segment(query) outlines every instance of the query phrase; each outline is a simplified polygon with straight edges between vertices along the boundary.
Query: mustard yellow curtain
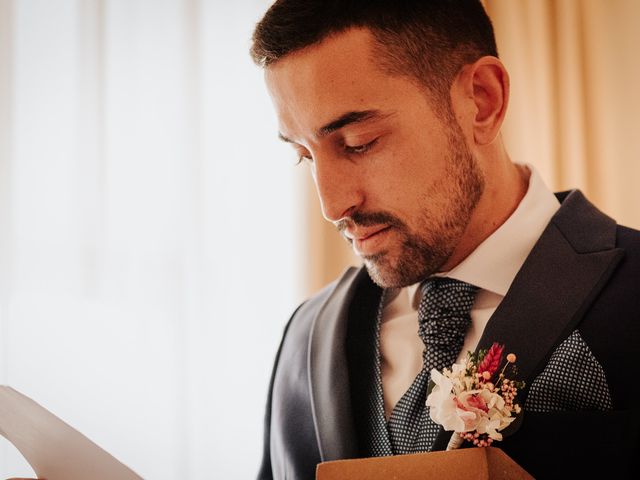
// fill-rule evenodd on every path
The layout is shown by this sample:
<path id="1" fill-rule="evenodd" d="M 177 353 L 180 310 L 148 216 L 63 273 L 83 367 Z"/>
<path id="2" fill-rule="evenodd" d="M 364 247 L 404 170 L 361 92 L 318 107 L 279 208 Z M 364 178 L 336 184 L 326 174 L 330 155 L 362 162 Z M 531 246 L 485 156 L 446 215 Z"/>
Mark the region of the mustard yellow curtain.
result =
<path id="1" fill-rule="evenodd" d="M 637 60 L 640 47 L 640 0 L 486 0 L 485 5 L 494 24 L 500 55 L 511 75 L 511 100 L 502 134 L 513 161 L 531 163 L 537 167 L 550 187 L 556 190 L 579 188 L 600 208 L 619 222 L 636 228 L 640 227 L 640 91 L 640 64 Z M 332 226 L 322 219 L 312 182 L 306 178 L 307 202 L 308 293 L 312 293 L 338 275 L 349 265 L 360 263 Z"/>
<path id="2" fill-rule="evenodd" d="M 511 75 L 511 101 L 503 131 L 506 144 L 514 161 L 531 163 L 537 166 L 550 186 L 557 190 L 580 187 L 597 206 L 621 223 L 640 228 L 640 195 L 637 183 L 640 178 L 640 64 L 637 60 L 640 43 L 640 2 L 631 0 L 487 0 L 485 4 L 494 24 L 500 55 Z"/>

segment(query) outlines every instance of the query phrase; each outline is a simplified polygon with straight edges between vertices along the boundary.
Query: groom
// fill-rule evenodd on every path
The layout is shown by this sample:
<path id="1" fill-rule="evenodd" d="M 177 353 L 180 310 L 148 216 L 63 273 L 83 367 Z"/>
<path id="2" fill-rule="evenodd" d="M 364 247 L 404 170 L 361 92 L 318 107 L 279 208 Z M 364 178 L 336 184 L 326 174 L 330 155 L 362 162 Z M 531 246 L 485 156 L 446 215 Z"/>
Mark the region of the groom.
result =
<path id="1" fill-rule="evenodd" d="M 479 0 L 351 1 L 277 0 L 255 28 L 251 53 L 256 63 L 264 68 L 265 80 L 279 120 L 279 138 L 290 145 L 313 176 L 325 218 L 334 224 L 364 262 L 364 268 L 351 270 L 299 307 L 287 326 L 275 364 L 266 410 L 264 454 L 259 479 L 312 478 L 319 461 L 445 449 L 451 434 L 432 421 L 424 404 L 431 365 L 446 366 L 498 341 L 518 356 L 519 378 L 527 384 L 518 399 L 524 411 L 502 442 L 494 443 L 537 478 L 592 476 L 599 471 L 611 476 L 630 477 L 640 441 L 639 389 L 634 370 L 640 343 L 640 233 L 620 226 L 595 208 L 578 190 L 552 194 L 533 167 L 512 162 L 499 134 L 509 100 L 509 76 L 498 56 L 491 24 Z"/>

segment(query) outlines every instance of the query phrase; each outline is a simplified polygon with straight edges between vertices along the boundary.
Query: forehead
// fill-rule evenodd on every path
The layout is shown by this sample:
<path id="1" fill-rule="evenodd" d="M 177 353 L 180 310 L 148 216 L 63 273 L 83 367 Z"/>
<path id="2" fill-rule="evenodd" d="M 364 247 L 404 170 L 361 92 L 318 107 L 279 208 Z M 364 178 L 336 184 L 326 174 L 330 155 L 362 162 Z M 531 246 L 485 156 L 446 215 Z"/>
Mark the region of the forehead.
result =
<path id="1" fill-rule="evenodd" d="M 372 60 L 376 54 L 376 47 L 372 34 L 366 29 L 359 29 L 355 28 L 331 35 L 318 43 L 293 52 L 285 56 L 266 68 L 265 75 L 268 86 L 286 83 L 287 87 L 296 86 L 299 82 L 311 88 L 317 83 L 326 81 L 341 83 L 340 80 L 354 81 L 364 73 L 370 73 L 374 66 Z"/>
<path id="2" fill-rule="evenodd" d="M 332 36 L 319 43 L 286 56 L 265 69 L 265 80 L 276 109 L 282 133 L 291 138 L 297 135 L 305 135 L 347 111 L 378 110 L 385 111 L 398 101 L 404 101 L 409 93 L 407 89 L 419 90 L 407 79 L 387 74 L 380 69 L 375 59 L 381 48 L 367 29 L 352 29 Z"/>

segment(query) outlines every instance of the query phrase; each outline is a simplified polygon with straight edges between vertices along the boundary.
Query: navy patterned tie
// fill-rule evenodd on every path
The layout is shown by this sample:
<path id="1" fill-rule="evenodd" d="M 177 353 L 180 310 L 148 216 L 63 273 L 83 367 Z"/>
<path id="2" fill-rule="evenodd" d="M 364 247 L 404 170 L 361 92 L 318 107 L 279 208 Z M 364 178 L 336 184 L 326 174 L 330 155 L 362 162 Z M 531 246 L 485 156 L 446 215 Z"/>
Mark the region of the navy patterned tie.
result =
<path id="1" fill-rule="evenodd" d="M 434 368 L 440 371 L 444 368 L 450 368 L 457 358 L 463 345 L 466 332 L 471 322 L 470 313 L 477 287 L 454 279 L 435 277 L 421 283 L 422 297 L 418 310 L 419 326 L 418 333 L 425 345 L 423 356 L 423 369 L 417 376 L 413 383 L 394 408 L 388 422 L 389 437 L 394 455 L 430 451 L 440 427 L 431 420 L 425 405 L 427 388 L 430 377 L 429 372 Z"/>

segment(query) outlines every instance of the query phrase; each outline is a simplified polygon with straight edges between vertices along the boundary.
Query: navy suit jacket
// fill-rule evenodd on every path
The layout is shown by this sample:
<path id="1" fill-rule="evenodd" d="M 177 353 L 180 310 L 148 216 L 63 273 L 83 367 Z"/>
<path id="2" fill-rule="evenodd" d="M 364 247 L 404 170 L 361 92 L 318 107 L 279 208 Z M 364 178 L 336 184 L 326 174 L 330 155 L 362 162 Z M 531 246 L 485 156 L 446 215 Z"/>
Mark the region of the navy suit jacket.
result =
<path id="1" fill-rule="evenodd" d="M 495 444 L 537 478 L 591 478 L 601 471 L 608 478 L 636 478 L 635 460 L 640 452 L 640 271 L 640 232 L 620 226 L 589 203 L 578 190 L 559 194 L 561 206 L 532 250 L 505 297 L 489 321 L 479 342 L 478 350 L 499 341 L 518 356 L 519 378 L 528 384 L 518 400 L 525 405 L 530 387 L 552 361 L 558 362 L 557 349 L 573 334 L 578 334 L 590 357 L 602 367 L 612 406 L 607 411 L 585 410 L 524 411 L 522 418 L 503 441 Z M 358 374 L 349 364 L 348 343 L 352 325 L 359 321 L 374 322 L 379 292 L 363 268 L 350 268 L 335 282 L 300 306 L 287 325 L 276 360 L 269 390 L 265 419 L 264 454 L 258 479 L 314 479 L 317 464 L 323 461 L 361 457 L 355 418 L 360 410 L 354 388 L 358 382 Z M 441 430 L 434 445 L 434 450 L 444 450 L 452 432 Z M 563 383 L 561 379 L 554 387 L 562 398 Z M 582 393 L 588 400 L 590 391 Z"/>

